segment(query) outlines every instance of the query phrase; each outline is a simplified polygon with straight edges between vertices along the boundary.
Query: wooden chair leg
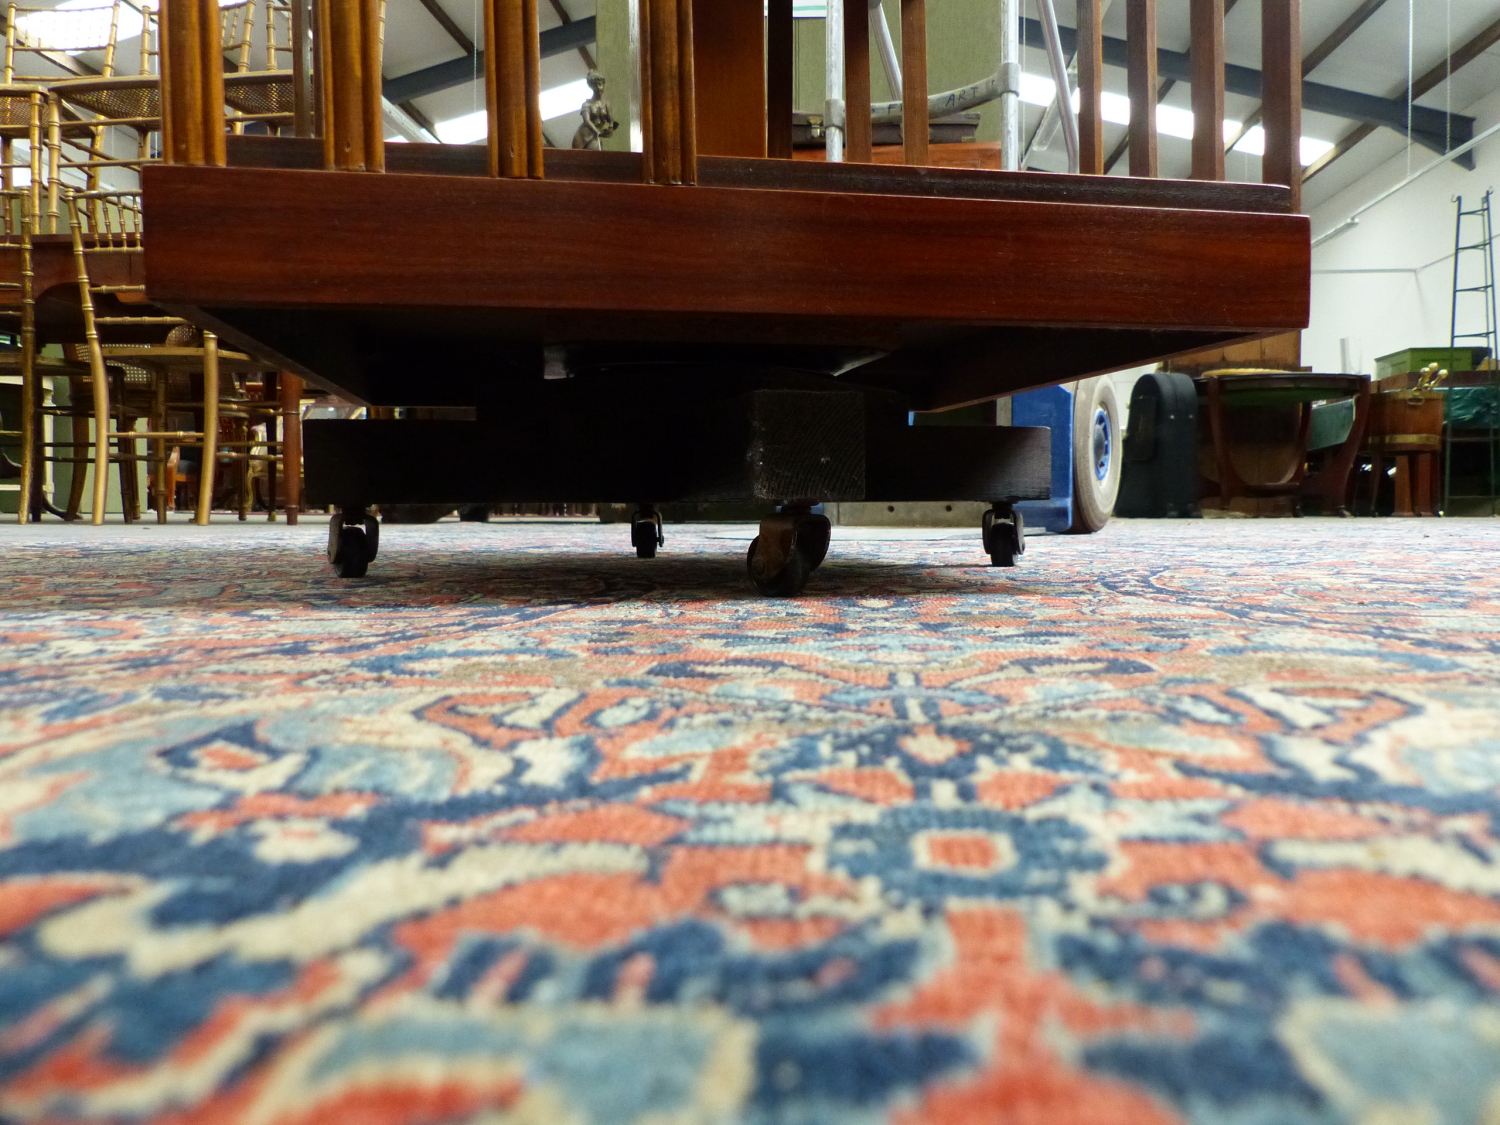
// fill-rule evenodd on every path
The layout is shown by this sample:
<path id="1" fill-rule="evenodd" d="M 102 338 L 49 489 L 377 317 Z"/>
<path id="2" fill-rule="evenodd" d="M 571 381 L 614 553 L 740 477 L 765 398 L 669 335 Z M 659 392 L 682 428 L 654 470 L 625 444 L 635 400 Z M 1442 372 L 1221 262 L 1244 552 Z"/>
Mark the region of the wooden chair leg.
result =
<path id="1" fill-rule="evenodd" d="M 280 410 L 274 414 L 268 415 L 265 424 L 267 443 L 266 477 L 267 481 L 267 522 L 276 523 L 278 504 L 278 464 L 275 451 L 279 448 L 277 428 Z M 266 380 L 264 398 L 279 402 L 280 390 L 274 375 Z"/>
<path id="2" fill-rule="evenodd" d="M 151 441 L 152 458 L 149 475 L 153 485 L 150 496 L 158 524 L 167 524 L 172 498 L 172 487 L 169 473 L 167 444 L 165 438 Z M 166 432 L 167 419 L 166 400 L 168 379 L 164 373 L 154 376 L 152 392 L 152 412 L 149 429 L 158 433 Z"/>
<path id="3" fill-rule="evenodd" d="M 71 474 L 68 501 L 64 513 L 65 521 L 74 521 L 80 518 L 83 499 L 87 481 L 87 461 L 75 460 L 70 463 Z M 91 427 L 88 416 L 76 415 L 71 418 L 71 434 L 70 457 L 79 458 L 89 448 Z"/>
<path id="4" fill-rule="evenodd" d="M 124 523 L 132 523 L 138 521 L 141 514 L 140 485 L 138 467 L 139 444 L 136 439 L 121 436 L 117 439 L 118 471 Z M 124 415 L 121 420 L 119 434 L 124 435 L 134 430 L 137 419 Z"/>
<path id="5" fill-rule="evenodd" d="M 238 518 L 240 522 L 246 522 L 252 503 L 252 488 L 248 445 L 243 443 L 248 442 L 249 426 L 242 420 L 236 422 L 234 429 L 235 450 L 241 453 L 238 463 L 238 483 L 239 487 L 238 500 Z"/>

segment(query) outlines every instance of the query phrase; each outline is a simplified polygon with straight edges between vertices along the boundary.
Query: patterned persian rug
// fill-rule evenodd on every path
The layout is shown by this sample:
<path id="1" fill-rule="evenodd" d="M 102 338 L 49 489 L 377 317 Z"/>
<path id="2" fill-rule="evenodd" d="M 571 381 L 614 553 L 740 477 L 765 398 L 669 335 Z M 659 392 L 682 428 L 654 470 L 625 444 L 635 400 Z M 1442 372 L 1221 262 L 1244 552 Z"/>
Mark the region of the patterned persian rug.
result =
<path id="1" fill-rule="evenodd" d="M 757 600 L 743 576 L 744 537 L 671 527 L 663 558 L 629 558 L 624 527 L 507 525 L 391 528 L 368 580 L 339 582 L 318 559 L 322 528 L 3 530 L 0 565 L 0 1115 L 7 1123 L 134 1122 L 270 1125 L 852 1125 L 995 1122 L 1029 1125 L 1496 1125 L 1500 1106 L 1500 520 L 1119 522 L 1095 538 L 1034 537 L 1022 568 L 989 570 L 975 541 L 851 541 L 846 533 L 798 601 Z"/>

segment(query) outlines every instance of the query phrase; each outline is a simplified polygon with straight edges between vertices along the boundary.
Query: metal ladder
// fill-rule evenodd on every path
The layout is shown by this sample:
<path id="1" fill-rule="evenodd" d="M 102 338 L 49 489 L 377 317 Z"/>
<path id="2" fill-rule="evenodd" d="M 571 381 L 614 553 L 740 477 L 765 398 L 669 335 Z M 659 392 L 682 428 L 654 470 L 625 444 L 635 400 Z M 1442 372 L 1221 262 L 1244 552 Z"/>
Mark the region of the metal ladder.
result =
<path id="1" fill-rule="evenodd" d="M 1456 206 L 1453 290 L 1450 324 L 1450 347 L 1479 345 L 1488 348 L 1492 361 L 1500 359 L 1500 332 L 1497 328 L 1496 293 L 1491 200 L 1493 189 L 1488 189 L 1477 207 L 1465 209 L 1462 195 L 1454 197 Z M 1500 449 L 1500 370 L 1490 370 L 1488 387 L 1495 400 L 1485 409 L 1486 426 L 1457 430 L 1449 421 L 1444 423 L 1444 512 L 1448 511 L 1451 500 L 1489 500 L 1490 514 L 1495 516 L 1500 498 Z M 1475 493 L 1455 493 L 1451 487 L 1455 446 L 1483 444 L 1487 455 L 1486 490 Z M 1476 319 L 1480 311 L 1473 308 L 1476 297 L 1482 306 L 1484 331 L 1459 332 L 1461 304 L 1466 304 L 1465 316 Z M 1476 265 L 1482 284 L 1461 285 L 1460 281 L 1473 281 Z M 1479 226 L 1478 239 L 1465 243 L 1466 234 L 1472 237 L 1475 224 Z"/>

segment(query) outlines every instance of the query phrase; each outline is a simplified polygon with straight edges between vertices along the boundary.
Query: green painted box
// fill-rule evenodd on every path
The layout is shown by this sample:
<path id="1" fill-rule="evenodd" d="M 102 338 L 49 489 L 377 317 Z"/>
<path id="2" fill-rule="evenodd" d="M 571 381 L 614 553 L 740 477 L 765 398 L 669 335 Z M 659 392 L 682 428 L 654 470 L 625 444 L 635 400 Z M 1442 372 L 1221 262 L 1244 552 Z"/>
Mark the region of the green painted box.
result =
<path id="1" fill-rule="evenodd" d="M 1474 370 L 1489 354 L 1488 348 L 1454 347 L 1431 347 L 1427 348 L 1410 348 L 1375 359 L 1375 377 L 1377 381 L 1395 375 L 1417 372 L 1434 363 L 1451 372 Z"/>

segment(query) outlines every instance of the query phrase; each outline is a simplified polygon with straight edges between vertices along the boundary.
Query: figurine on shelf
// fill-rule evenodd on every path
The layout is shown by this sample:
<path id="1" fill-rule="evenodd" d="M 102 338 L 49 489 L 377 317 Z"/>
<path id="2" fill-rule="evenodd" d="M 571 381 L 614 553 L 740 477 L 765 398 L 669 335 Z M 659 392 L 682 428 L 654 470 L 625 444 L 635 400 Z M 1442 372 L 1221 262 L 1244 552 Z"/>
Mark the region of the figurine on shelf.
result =
<path id="1" fill-rule="evenodd" d="M 612 136 L 620 125 L 613 117 L 608 102 L 603 99 L 603 91 L 606 81 L 605 77 L 596 70 L 590 70 L 586 79 L 593 95 L 582 105 L 580 112 L 582 123 L 576 132 L 572 142 L 572 148 L 602 150 L 604 140 Z"/>

